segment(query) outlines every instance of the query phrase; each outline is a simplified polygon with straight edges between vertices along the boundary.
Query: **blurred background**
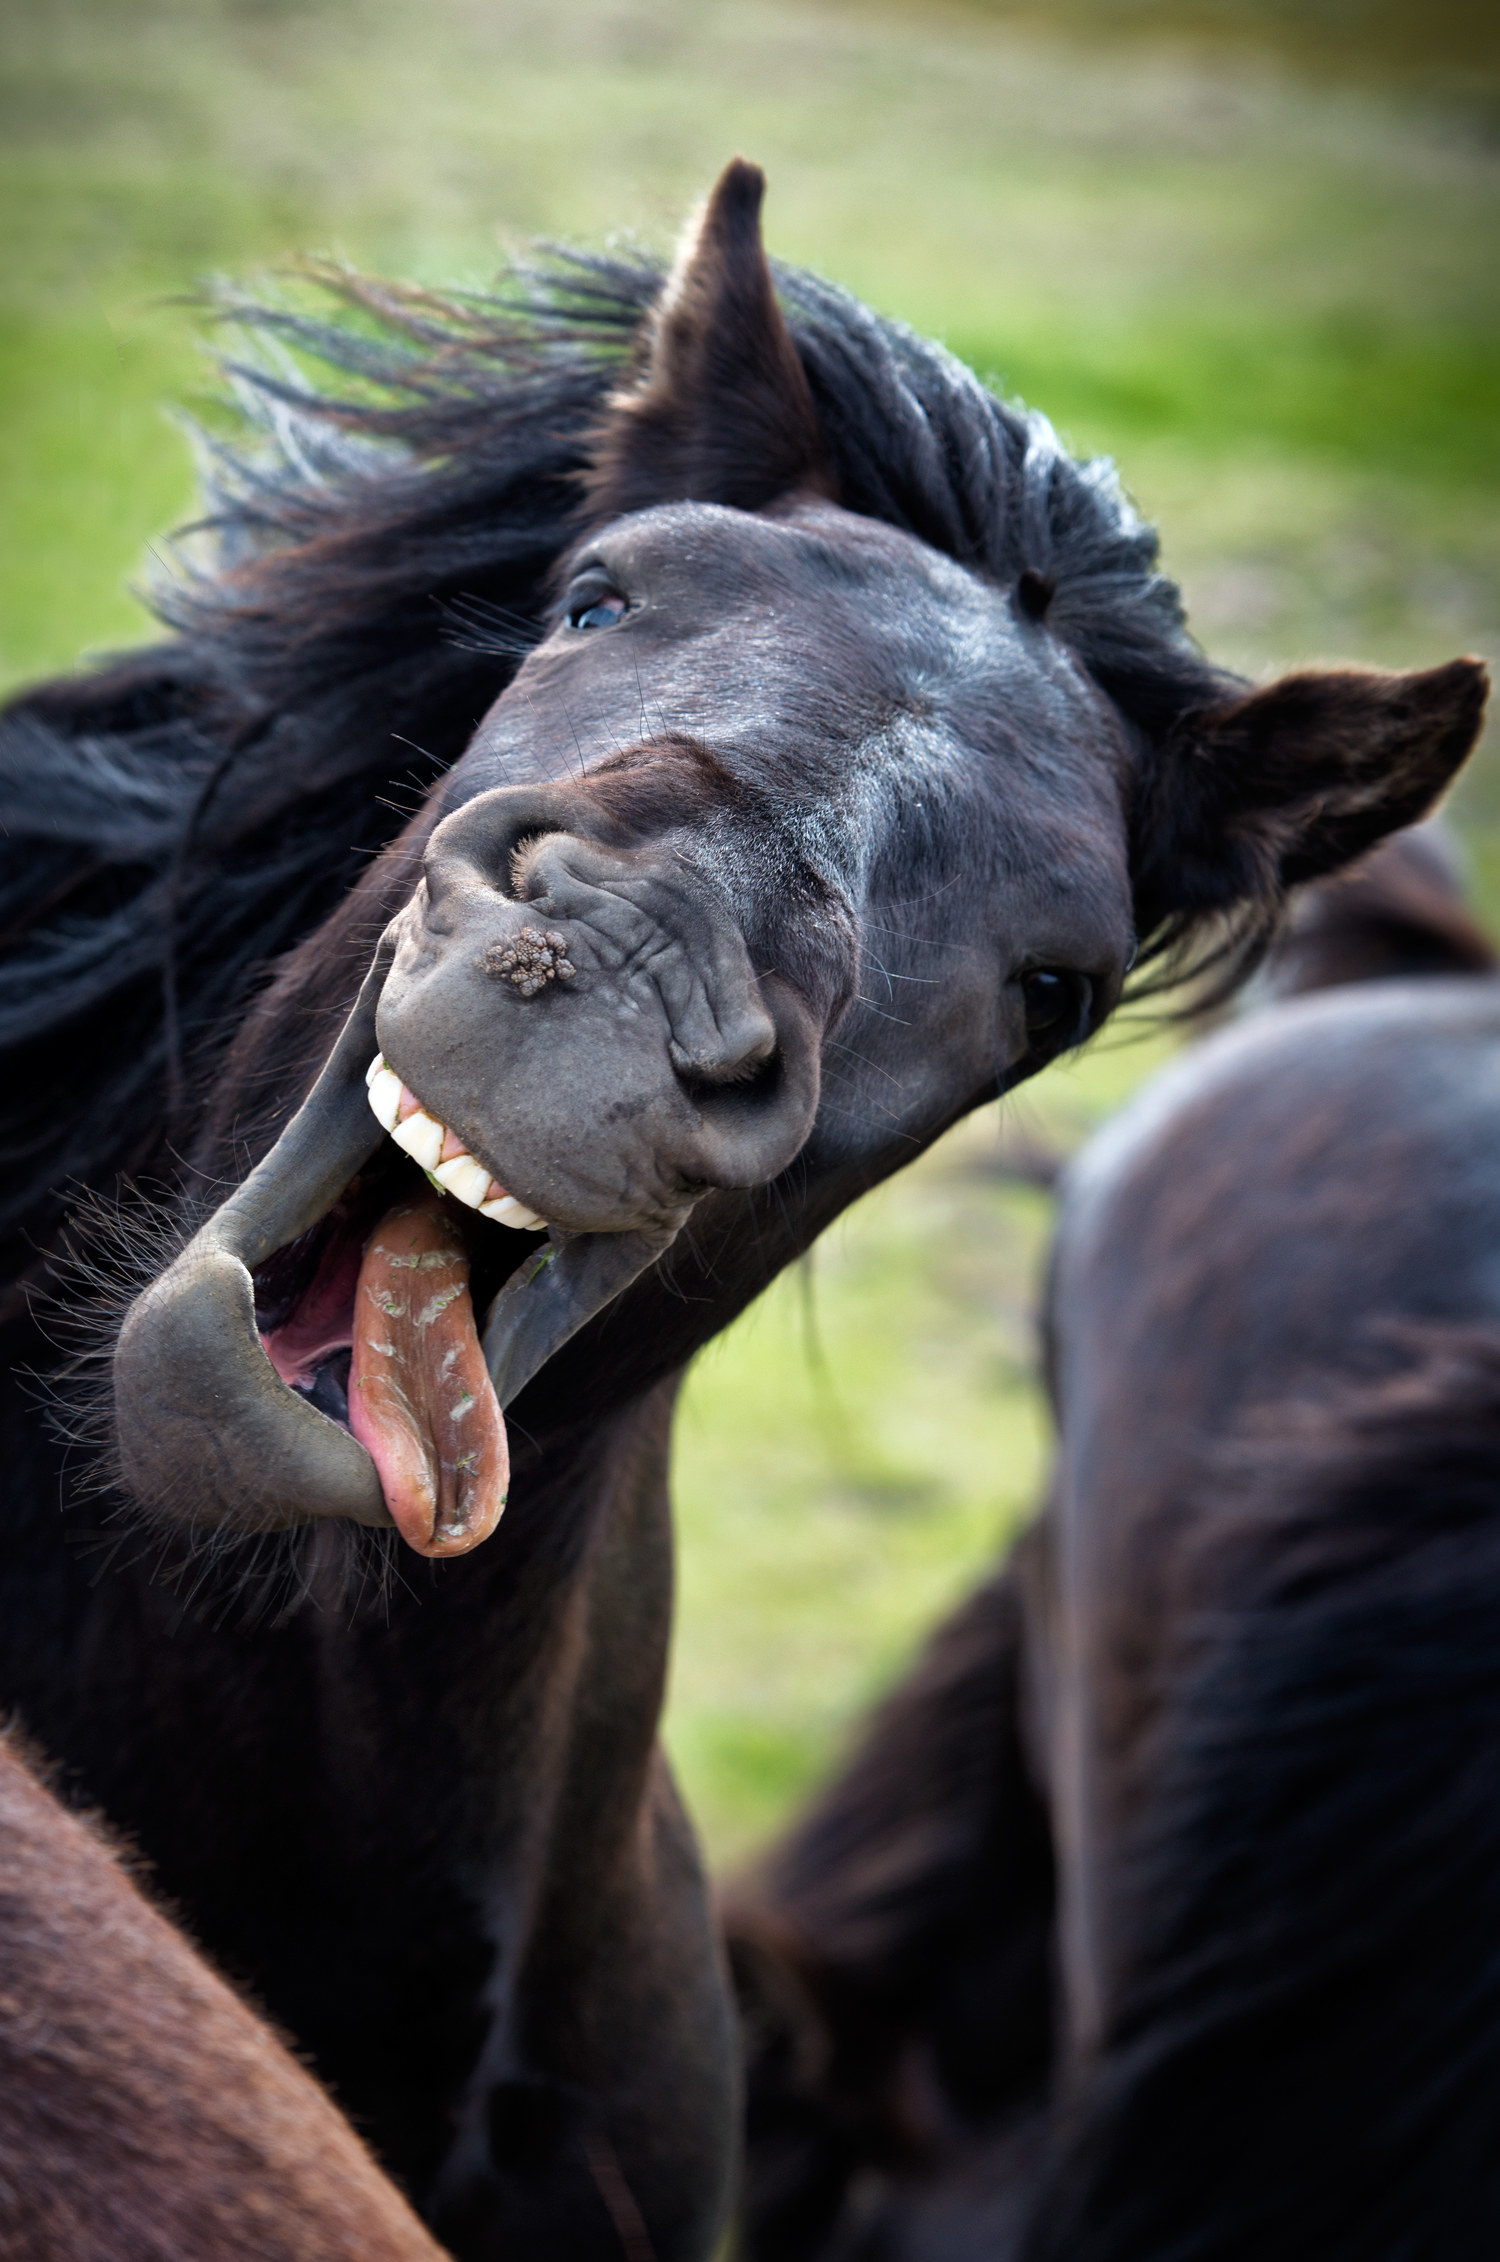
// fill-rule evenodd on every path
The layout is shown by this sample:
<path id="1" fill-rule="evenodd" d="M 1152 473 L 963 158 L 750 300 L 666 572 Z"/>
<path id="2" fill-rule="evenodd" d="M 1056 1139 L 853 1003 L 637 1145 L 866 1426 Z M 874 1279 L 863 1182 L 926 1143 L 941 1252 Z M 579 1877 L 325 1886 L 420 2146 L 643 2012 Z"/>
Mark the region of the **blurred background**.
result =
<path id="1" fill-rule="evenodd" d="M 213 272 L 252 273 L 309 249 L 422 279 L 482 283 L 531 237 L 635 238 L 666 251 L 687 208 L 736 150 L 767 167 L 769 243 L 932 334 L 1053 419 L 1076 450 L 1109 452 L 1162 535 L 1200 640 L 1250 673 L 1319 659 L 1417 666 L 1467 650 L 1500 657 L 1500 9 L 1482 0 L 797 0 L 0 0 L 0 685 L 10 686 L 151 633 L 132 590 L 152 544 L 192 509 L 190 455 L 166 411 L 212 386 L 188 292 Z M 857 1210 L 697 1365 L 679 1423 L 680 1607 L 668 1736 L 691 1804 L 721 1867 L 751 1850 L 830 1761 L 852 1717 L 894 1678 L 933 1619 L 977 1577 L 1039 1496 L 1047 1450 L 1031 1330 L 1049 1201 L 998 1172 L 1001 1141 L 1071 1147 L 1165 1055 L 1173 1032 L 1141 1023 L 967 1126 Z M 1453 805 L 1481 909 L 1500 925 L 1500 782 L 1491 735 Z"/>

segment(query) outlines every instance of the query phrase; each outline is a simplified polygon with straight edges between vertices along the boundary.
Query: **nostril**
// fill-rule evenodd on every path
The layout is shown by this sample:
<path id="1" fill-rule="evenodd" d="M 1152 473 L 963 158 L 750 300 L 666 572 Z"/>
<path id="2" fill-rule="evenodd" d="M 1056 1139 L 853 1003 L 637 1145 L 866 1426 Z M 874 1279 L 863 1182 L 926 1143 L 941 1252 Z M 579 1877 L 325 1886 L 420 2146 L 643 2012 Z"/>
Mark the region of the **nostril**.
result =
<path id="1" fill-rule="evenodd" d="M 818 1021 L 798 994 L 775 976 L 760 976 L 763 1007 L 732 1016 L 734 1027 L 744 1042 L 716 1046 L 711 1064 L 673 1053 L 681 1088 L 696 1110 L 696 1130 L 688 1137 L 681 1159 L 685 1175 L 716 1187 L 745 1187 L 768 1182 L 790 1163 L 811 1131 L 817 1109 L 820 1059 Z"/>
<path id="2" fill-rule="evenodd" d="M 769 1015 L 753 1009 L 733 1016 L 729 1027 L 702 1026 L 709 1017 L 701 1012 L 681 1014 L 668 1048 L 673 1067 L 684 1082 L 741 1088 L 754 1081 L 778 1050 L 776 1027 Z M 700 1024 L 696 1031 L 690 1026 L 695 1019 Z"/>
<path id="3" fill-rule="evenodd" d="M 536 876 L 534 868 L 537 853 L 543 841 L 562 828 L 533 826 L 512 842 L 503 861 L 504 890 L 514 901 L 533 901 Z"/>
<path id="4" fill-rule="evenodd" d="M 708 1072 L 676 1058 L 680 1048 L 671 1047 L 679 1081 L 686 1094 L 704 1114 L 737 1113 L 774 1100 L 784 1081 L 784 1060 L 772 1037 L 772 1051 L 756 1059 L 744 1059 L 729 1070 L 717 1067 Z"/>
<path id="5" fill-rule="evenodd" d="M 494 831 L 476 831 L 455 854 L 455 843 L 438 839 L 429 843 L 424 863 L 424 874 L 430 898 L 436 904 L 455 885 L 471 884 L 476 874 L 487 888 L 512 901 L 536 901 L 546 890 L 538 887 L 534 861 L 545 838 L 562 827 L 540 827 L 535 822 Z"/>
<path id="6" fill-rule="evenodd" d="M 546 912 L 547 879 L 553 861 L 546 848 L 552 836 L 570 837 L 578 811 L 575 797 L 555 787 L 500 787 L 473 797 L 442 820 L 427 843 L 426 861 L 429 874 L 457 883 L 466 894 L 472 892 L 476 880 L 505 899 L 533 902 Z"/>

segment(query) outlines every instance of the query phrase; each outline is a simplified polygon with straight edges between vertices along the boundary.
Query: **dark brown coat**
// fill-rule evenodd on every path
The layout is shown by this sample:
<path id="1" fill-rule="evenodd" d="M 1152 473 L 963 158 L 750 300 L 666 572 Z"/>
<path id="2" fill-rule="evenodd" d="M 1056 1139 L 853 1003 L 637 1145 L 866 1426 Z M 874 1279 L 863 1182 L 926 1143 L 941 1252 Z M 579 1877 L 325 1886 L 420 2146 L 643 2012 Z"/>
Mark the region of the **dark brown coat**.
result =
<path id="1" fill-rule="evenodd" d="M 0 2257 L 5 2262 L 440 2262 L 440 2250 L 316 2081 L 141 1891 L 121 1853 L 95 1828 L 57 1803 L 8 1740 L 0 1741 Z"/>

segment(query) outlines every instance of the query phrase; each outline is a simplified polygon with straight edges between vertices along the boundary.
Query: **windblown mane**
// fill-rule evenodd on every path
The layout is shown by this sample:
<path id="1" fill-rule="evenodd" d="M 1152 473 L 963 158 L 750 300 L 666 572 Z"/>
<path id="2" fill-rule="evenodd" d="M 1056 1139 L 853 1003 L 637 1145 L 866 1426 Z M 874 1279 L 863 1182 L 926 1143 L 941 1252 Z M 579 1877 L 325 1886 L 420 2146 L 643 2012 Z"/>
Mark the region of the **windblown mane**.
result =
<path id="1" fill-rule="evenodd" d="M 553 565 L 582 529 L 588 441 L 663 276 L 654 262 L 561 254 L 488 294 L 446 295 L 372 283 L 341 270 L 313 271 L 332 313 L 229 298 L 223 308 L 250 340 L 249 357 L 226 361 L 247 431 L 239 444 L 207 443 L 206 507 L 181 577 L 152 592 L 171 640 L 23 695 L 0 720 L 0 1048 L 7 1070 L 0 1107 L 1 1233 L 13 1237 L 11 1275 L 55 1229 L 64 1181 L 104 1186 L 119 1172 L 161 1167 L 264 969 L 326 918 L 436 775 L 455 760 L 538 630 Z M 1028 569 L 1054 586 L 1048 623 L 1149 740 L 1227 687 L 1187 638 L 1177 589 L 1156 570 L 1157 538 L 1134 514 L 1107 462 L 1073 462 L 1043 417 L 1003 403 L 951 356 L 813 276 L 782 269 L 778 277 L 845 501 L 1004 581 Z"/>

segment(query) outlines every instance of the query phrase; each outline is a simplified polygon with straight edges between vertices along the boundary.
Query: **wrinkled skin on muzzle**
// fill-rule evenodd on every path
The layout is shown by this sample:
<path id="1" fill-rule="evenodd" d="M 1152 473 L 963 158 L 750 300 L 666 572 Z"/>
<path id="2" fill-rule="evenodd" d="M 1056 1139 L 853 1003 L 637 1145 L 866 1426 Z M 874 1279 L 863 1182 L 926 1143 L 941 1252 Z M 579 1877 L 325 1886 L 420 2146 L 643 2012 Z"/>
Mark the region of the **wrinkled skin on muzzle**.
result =
<path id="1" fill-rule="evenodd" d="M 816 1115 L 819 1035 L 809 1005 L 774 971 L 758 975 L 728 905 L 675 854 L 599 841 L 586 794 L 521 788 L 484 792 L 437 828 L 427 853 L 425 882 L 394 926 L 394 962 L 378 999 L 377 1026 L 385 1059 L 508 1188 L 567 1235 L 632 1231 L 667 1237 L 706 1189 L 751 1186 L 776 1177 L 801 1148 Z M 508 948 L 539 927 L 562 935 L 569 973 L 530 992 L 503 970 Z M 524 896 L 509 893 L 518 859 Z"/>

